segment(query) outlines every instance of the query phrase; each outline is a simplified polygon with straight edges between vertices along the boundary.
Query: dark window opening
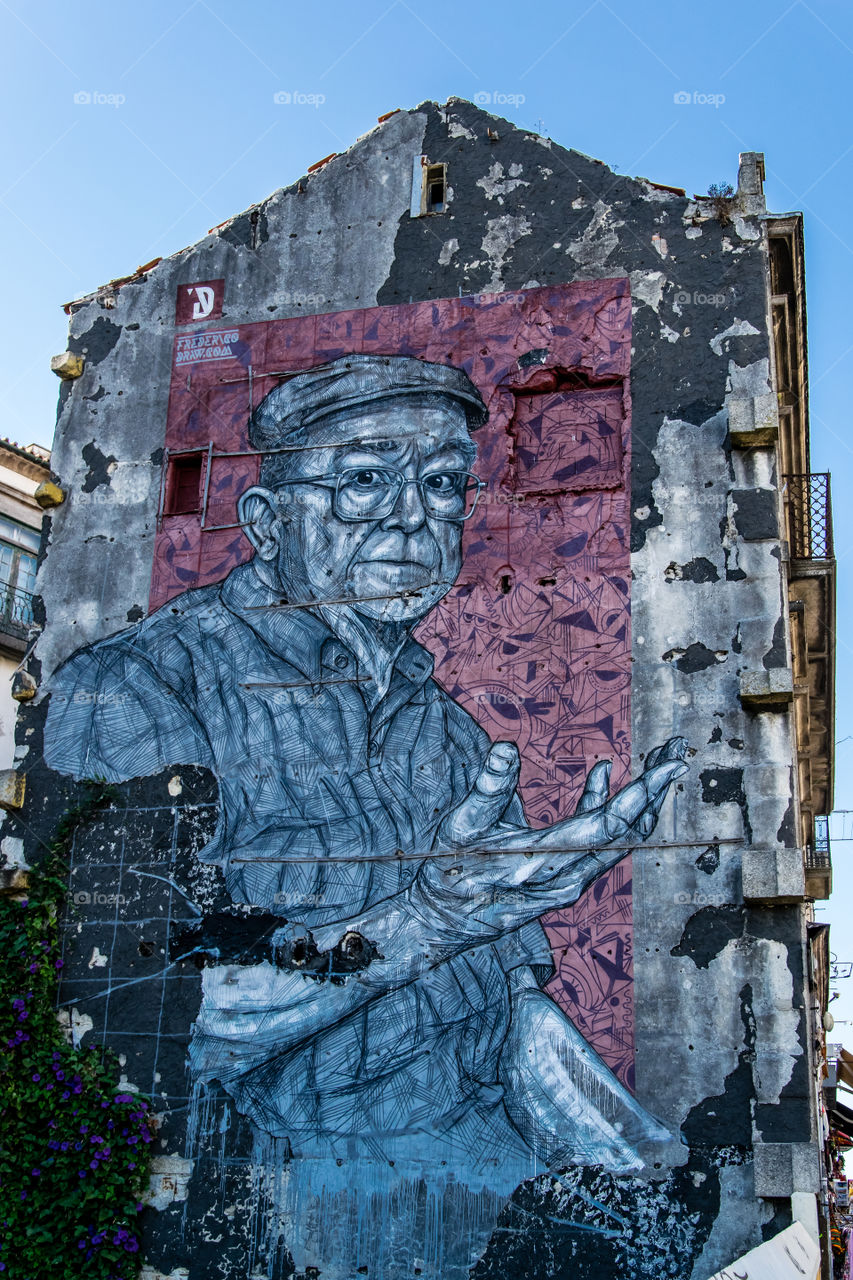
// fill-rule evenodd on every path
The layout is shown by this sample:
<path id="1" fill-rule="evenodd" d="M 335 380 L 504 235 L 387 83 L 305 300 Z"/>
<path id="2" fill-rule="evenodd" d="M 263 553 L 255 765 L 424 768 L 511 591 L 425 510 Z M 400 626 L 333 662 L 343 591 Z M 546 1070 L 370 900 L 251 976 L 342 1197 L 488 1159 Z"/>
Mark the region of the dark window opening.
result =
<path id="1" fill-rule="evenodd" d="M 425 176 L 425 213 L 444 213 L 446 206 L 446 166 L 442 164 L 426 165 Z"/>
<path id="2" fill-rule="evenodd" d="M 171 515 L 199 513 L 201 504 L 201 486 L 204 454 L 195 454 L 178 457 L 171 459 L 168 478 L 165 515 Z"/>

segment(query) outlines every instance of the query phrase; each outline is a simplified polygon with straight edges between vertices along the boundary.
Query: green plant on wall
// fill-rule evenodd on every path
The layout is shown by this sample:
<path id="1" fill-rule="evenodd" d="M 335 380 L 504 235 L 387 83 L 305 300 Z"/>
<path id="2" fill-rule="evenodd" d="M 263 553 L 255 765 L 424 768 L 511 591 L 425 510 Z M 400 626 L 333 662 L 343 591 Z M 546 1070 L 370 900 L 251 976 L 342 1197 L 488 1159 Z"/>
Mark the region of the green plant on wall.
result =
<path id="1" fill-rule="evenodd" d="M 115 1060 L 94 1045 L 83 1051 L 66 1042 L 56 1016 L 56 998 L 62 964 L 57 919 L 66 894 L 65 858 L 76 828 L 113 799 L 109 787 L 89 783 L 82 804 L 65 814 L 42 864 L 29 873 L 28 896 L 0 898 L 0 1243 L 1 1280 L 54 1280 L 74 1276 L 105 1280 L 129 1280 L 138 1274 L 140 1259 L 136 1220 L 143 1207 L 140 1197 L 146 1184 L 152 1135 L 148 1103 L 117 1085 Z"/>

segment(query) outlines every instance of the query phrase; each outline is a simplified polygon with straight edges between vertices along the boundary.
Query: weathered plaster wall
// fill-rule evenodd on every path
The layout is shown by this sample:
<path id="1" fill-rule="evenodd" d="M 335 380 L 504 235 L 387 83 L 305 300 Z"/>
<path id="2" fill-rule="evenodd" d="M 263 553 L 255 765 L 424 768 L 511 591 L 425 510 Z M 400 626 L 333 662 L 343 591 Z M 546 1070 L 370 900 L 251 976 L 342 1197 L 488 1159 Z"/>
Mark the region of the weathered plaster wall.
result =
<path id="1" fill-rule="evenodd" d="M 674 733 L 686 736 L 695 754 L 651 846 L 633 855 L 636 1083 L 639 1100 L 687 1139 L 667 1168 L 627 1181 L 585 1171 L 527 1184 L 516 1193 L 474 1274 L 478 1280 L 541 1280 L 565 1267 L 580 1277 L 665 1275 L 700 1280 L 789 1221 L 790 1203 L 754 1197 L 752 1144 L 810 1141 L 801 912 L 799 907 L 745 908 L 740 863 L 744 842 L 772 851 L 795 843 L 788 713 L 745 711 L 738 696 L 743 676 L 783 670 L 788 662 L 773 450 L 732 449 L 728 415 L 765 403 L 772 392 L 760 195 L 748 171 L 728 226 L 709 205 L 613 173 L 603 165 L 454 100 L 394 116 L 348 152 L 118 291 L 86 303 L 72 315 L 70 346 L 88 357 L 85 374 L 63 396 L 53 462 L 70 498 L 52 517 L 49 551 L 39 579 L 48 621 L 37 655 L 45 676 L 74 649 L 144 616 L 150 585 L 177 285 L 226 278 L 224 324 L 622 276 L 629 278 L 633 302 L 632 404 L 633 740 L 638 772 L 644 749 Z M 133 1035 L 117 1036 L 130 1081 L 163 1097 L 163 1155 L 185 1154 L 185 1040 L 200 999 L 198 977 L 156 981 L 165 960 L 162 920 L 182 910 L 178 894 L 148 877 L 180 875 L 207 906 L 222 905 L 222 889 L 191 860 L 213 818 L 214 783 L 200 772 L 183 769 L 130 785 L 124 822 L 86 836 L 89 857 L 102 864 L 79 892 L 122 894 L 114 910 L 110 1026 L 156 989 L 160 1035 L 153 1061 Z M 215 1258 L 225 1274 L 244 1274 L 256 1244 L 241 1239 L 240 1226 L 261 1174 L 246 1164 L 252 1145 L 244 1124 L 223 1097 L 196 1117 L 201 1167 L 212 1170 L 224 1149 L 232 1159 L 219 1187 L 208 1174 L 190 1195 L 152 1216 L 150 1258 L 165 1274 L 194 1256 L 200 1277 Z M 34 831 L 47 831 L 70 784 L 46 776 L 39 757 L 42 707 L 23 720 L 18 754 L 31 779 L 25 818 Z M 603 1233 L 600 1213 L 573 1232 L 558 1224 L 567 1203 L 580 1197 L 618 1207 L 641 1204 L 648 1231 L 629 1241 Z M 448 163 L 448 212 L 415 220 L 409 215 L 412 157 Z M 89 958 L 86 978 L 64 990 L 69 1002 L 103 979 L 106 914 L 73 921 L 70 945 Z M 109 864 L 122 864 L 121 886 L 110 879 Z M 152 850 L 148 868 L 133 851 Z"/>
<path id="2" fill-rule="evenodd" d="M 52 515 L 51 554 L 43 577 L 48 623 L 38 651 L 46 673 L 76 648 L 143 616 L 148 604 L 171 371 L 177 288 L 190 281 L 227 278 L 228 288 L 223 324 L 374 305 L 390 269 L 401 199 L 409 197 L 413 154 L 420 152 L 426 119 L 423 111 L 396 115 L 333 166 L 274 194 L 260 206 L 212 231 L 198 244 L 166 259 L 139 281 L 109 291 L 76 309 L 71 317 L 69 349 L 87 358 L 81 379 L 63 384 L 52 465 L 62 478 L 70 498 Z M 341 167 L 349 180 L 340 183 Z"/>

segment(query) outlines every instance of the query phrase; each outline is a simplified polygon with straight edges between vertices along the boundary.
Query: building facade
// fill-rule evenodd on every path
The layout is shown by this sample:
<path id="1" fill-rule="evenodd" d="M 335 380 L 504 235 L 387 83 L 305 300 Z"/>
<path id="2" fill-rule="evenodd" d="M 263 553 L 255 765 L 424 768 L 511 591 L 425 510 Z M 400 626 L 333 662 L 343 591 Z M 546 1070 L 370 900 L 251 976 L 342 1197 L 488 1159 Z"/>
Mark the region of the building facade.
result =
<path id="1" fill-rule="evenodd" d="M 13 679 L 33 637 L 33 599 L 43 511 L 34 496 L 38 488 L 50 475 L 50 452 L 33 443 L 23 448 L 9 440 L 0 440 L 0 620 L 0 768 L 11 769 L 14 763 L 17 702 L 13 698 Z"/>
<path id="2" fill-rule="evenodd" d="M 27 778 L 25 854 L 90 777 L 115 783 L 121 799 L 74 843 L 62 997 L 78 1037 L 118 1051 L 127 1085 L 153 1097 L 160 1129 L 146 1257 L 149 1277 L 456 1278 L 710 1276 L 787 1229 L 827 1250 L 819 1104 L 824 993 L 809 943 L 814 899 L 828 896 L 832 868 L 820 821 L 832 805 L 834 567 L 828 477 L 810 473 L 801 216 L 766 212 L 761 155 L 741 155 L 737 188 L 704 197 L 630 177 L 455 99 L 392 114 L 353 146 L 186 249 L 73 303 L 53 461 L 65 500 L 54 509 L 38 583 L 43 631 L 27 669 L 39 691 L 20 716 L 16 769 Z"/>

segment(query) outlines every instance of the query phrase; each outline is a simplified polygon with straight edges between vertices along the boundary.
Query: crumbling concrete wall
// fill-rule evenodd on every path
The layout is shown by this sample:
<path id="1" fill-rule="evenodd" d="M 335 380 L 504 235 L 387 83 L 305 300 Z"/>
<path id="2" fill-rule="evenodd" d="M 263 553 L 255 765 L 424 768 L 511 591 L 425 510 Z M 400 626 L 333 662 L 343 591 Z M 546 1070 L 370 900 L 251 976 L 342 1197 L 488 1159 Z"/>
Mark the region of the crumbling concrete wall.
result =
<path id="1" fill-rule="evenodd" d="M 735 445 L 729 427 L 774 414 L 762 200 L 755 159 L 746 157 L 736 198 L 720 205 L 615 174 L 598 162 L 455 101 L 397 114 L 330 163 L 117 290 L 105 289 L 73 309 L 69 347 L 87 360 L 81 379 L 64 384 L 52 464 L 68 496 L 52 516 L 39 583 L 46 619 L 34 669 L 44 682 L 72 652 L 143 618 L 148 610 L 161 491 L 177 290 L 191 281 L 226 281 L 220 329 L 288 317 L 625 277 L 632 298 L 631 407 L 631 737 L 636 775 L 651 744 L 683 735 L 693 754 L 650 843 L 633 854 L 633 971 L 635 1083 L 638 1101 L 681 1138 L 664 1165 L 627 1176 L 580 1165 L 525 1181 L 503 1210 L 472 1276 L 493 1280 L 558 1274 L 705 1277 L 791 1221 L 791 1196 L 815 1191 L 807 1157 L 812 1135 L 802 913 L 794 887 L 771 906 L 744 896 L 746 853 L 784 873 L 796 844 L 793 751 L 785 688 L 789 662 L 775 451 Z M 186 1044 L 200 1001 L 200 976 L 187 965 L 166 980 L 169 920 L 188 917 L 183 894 L 205 913 L 228 904 L 212 869 L 193 860 L 216 821 L 216 782 L 205 770 L 182 767 L 126 785 L 126 811 L 86 835 L 74 861 L 78 913 L 68 919 L 71 965 L 63 996 L 109 1029 L 131 1083 L 156 1093 L 164 1157 L 197 1162 L 186 1200 L 160 1195 L 150 1225 L 149 1260 L 162 1274 L 223 1275 L 291 1275 L 295 1242 L 284 1236 L 269 1262 L 249 1207 L 261 1197 L 282 1207 L 269 1187 L 289 1158 L 281 1143 L 269 1142 L 260 1165 L 256 1135 L 224 1095 L 193 1098 L 187 1132 Z M 22 716 L 17 757 L 30 782 L 24 819 L 35 833 L 47 832 L 73 785 L 41 764 L 44 699 Z M 425 217 L 410 216 L 413 159 L 448 165 L 446 212 Z M 802 1153 L 790 1189 L 765 1171 L 791 1143 Z M 143 1037 L 139 1008 L 155 1004 L 155 1037 Z M 446 1200 L 444 1235 L 460 1230 Z M 107 919 L 97 895 L 118 895 Z M 466 1274 L 456 1259 L 440 1275 Z"/>

